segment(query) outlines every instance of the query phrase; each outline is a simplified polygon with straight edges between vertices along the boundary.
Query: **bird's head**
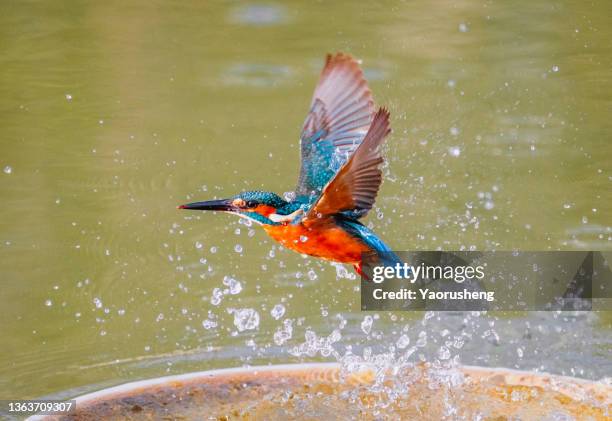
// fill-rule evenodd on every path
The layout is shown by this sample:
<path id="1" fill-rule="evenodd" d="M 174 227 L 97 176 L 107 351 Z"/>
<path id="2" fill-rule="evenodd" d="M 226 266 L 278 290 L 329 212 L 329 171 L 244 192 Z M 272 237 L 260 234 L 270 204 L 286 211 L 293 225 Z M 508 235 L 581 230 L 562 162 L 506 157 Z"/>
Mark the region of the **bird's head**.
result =
<path id="1" fill-rule="evenodd" d="M 297 214 L 301 213 L 301 209 L 293 209 L 293 206 L 275 193 L 262 191 L 246 191 L 227 199 L 215 200 L 191 203 L 179 206 L 179 209 L 198 210 L 219 211 L 231 213 L 248 219 L 263 225 L 276 225 L 288 222 L 294 219 Z"/>

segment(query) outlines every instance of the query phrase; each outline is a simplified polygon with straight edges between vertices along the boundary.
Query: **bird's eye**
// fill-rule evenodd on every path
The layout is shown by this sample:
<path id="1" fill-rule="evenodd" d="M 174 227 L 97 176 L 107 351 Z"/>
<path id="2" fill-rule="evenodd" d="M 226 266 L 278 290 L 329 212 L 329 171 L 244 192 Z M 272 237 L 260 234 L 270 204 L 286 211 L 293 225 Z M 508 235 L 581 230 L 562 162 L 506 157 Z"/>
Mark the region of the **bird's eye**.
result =
<path id="1" fill-rule="evenodd" d="M 257 202 L 252 200 L 250 200 L 246 202 L 246 207 L 249 208 L 253 208 L 257 206 Z"/>

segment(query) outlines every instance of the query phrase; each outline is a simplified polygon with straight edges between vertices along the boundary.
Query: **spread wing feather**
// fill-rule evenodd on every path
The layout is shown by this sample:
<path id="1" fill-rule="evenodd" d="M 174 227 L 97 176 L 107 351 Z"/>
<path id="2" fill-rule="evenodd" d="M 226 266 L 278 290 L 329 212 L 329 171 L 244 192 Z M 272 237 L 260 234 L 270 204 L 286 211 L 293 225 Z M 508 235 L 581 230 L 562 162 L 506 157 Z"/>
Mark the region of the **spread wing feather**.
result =
<path id="1" fill-rule="evenodd" d="M 379 167 L 383 160 L 380 149 L 383 141 L 390 131 L 389 118 L 389 112 L 382 107 L 376 114 L 364 139 L 347 161 L 340 169 L 336 175 L 324 188 L 322 194 L 306 214 L 305 221 L 312 221 L 343 212 L 350 211 L 356 212 L 361 216 L 365 215 L 373 206 L 382 180 L 382 173 Z"/>
<path id="2" fill-rule="evenodd" d="M 301 135 L 301 160 L 302 164 L 296 192 L 297 196 L 317 197 L 324 187 L 361 143 L 372 121 L 374 110 L 372 96 L 358 62 L 348 54 L 338 53 L 334 55 L 328 55 L 313 96 L 309 113 L 304 123 Z"/>

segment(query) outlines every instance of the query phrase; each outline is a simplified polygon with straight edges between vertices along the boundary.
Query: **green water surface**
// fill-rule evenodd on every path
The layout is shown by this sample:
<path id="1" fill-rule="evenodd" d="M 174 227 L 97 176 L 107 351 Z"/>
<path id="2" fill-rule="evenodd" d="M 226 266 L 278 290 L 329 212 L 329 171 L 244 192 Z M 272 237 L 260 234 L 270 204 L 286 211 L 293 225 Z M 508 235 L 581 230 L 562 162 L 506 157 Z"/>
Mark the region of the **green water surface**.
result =
<path id="1" fill-rule="evenodd" d="M 440 349 L 448 338 L 461 337 L 464 343 L 447 347 L 461 362 L 541 370 L 590 378 L 612 376 L 610 319 L 603 312 L 574 315 L 539 313 L 509 317 L 479 315 L 360 313 L 358 280 L 328 264 L 281 249 L 257 227 L 249 227 L 228 215 L 179 212 L 175 207 L 187 201 L 227 197 L 246 189 L 266 189 L 281 193 L 293 190 L 299 166 L 298 136 L 325 53 L 343 50 L 361 59 L 376 102 L 391 109 L 393 133 L 387 141 L 385 179 L 375 208 L 366 221 L 394 249 L 612 250 L 612 9 L 609 1 L 493 1 L 481 0 L 380 2 L 112 1 L 4 1 L 0 2 L 0 315 L 3 345 L 0 357 L 0 398 L 67 396 L 124 381 L 226 366 L 336 359 L 338 355 L 388 352 L 402 334 L 414 345 L 423 331 L 427 339 L 411 360 L 449 359 Z M 253 309 L 260 318 L 256 328 L 240 332 L 234 323 L 235 309 Z M 228 289 L 229 277 L 240 282 L 241 292 L 224 295 L 219 305 L 211 303 L 214 288 Z M 270 312 L 280 303 L 286 310 L 277 320 Z M 289 324 L 292 336 L 283 343 L 275 332 L 287 332 Z"/>

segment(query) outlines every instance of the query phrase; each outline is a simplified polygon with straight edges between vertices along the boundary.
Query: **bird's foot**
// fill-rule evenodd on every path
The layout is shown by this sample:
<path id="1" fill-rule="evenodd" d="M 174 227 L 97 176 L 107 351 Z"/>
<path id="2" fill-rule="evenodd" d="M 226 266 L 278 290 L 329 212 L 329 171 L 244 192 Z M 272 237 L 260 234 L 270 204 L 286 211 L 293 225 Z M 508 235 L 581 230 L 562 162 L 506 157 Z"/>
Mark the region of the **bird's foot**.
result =
<path id="1" fill-rule="evenodd" d="M 367 280 L 371 280 L 370 279 L 362 270 L 362 267 L 361 262 L 360 262 L 353 264 L 353 266 L 357 274 L 361 276 L 363 278 Z"/>

